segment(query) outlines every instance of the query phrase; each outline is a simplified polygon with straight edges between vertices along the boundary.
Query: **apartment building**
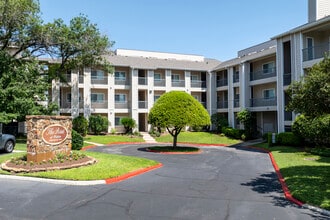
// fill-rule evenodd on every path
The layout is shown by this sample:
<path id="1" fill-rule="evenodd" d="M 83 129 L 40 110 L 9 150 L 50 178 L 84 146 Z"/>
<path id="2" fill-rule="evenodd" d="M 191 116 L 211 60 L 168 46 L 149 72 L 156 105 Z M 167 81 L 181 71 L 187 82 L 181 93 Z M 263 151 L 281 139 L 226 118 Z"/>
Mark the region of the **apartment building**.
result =
<path id="1" fill-rule="evenodd" d="M 107 117 L 110 123 L 109 132 L 114 128 L 118 132 L 123 132 L 123 127 L 119 124 L 122 117 L 131 117 L 137 122 L 139 131 L 149 131 L 148 119 L 148 113 L 156 100 L 164 93 L 173 90 L 184 91 L 192 95 L 205 106 L 205 108 L 210 109 L 210 102 L 208 97 L 212 95 L 211 86 L 211 72 L 220 62 L 213 59 L 207 59 L 202 56 L 131 50 L 119 49 L 106 59 L 114 66 L 114 74 L 107 73 L 100 69 L 84 68 L 83 70 L 69 73 L 65 82 L 53 82 L 53 88 L 51 92 L 52 101 L 56 102 L 60 107 L 60 114 L 74 116 L 83 115 L 88 118 L 90 115 L 99 114 Z"/>
<path id="2" fill-rule="evenodd" d="M 92 69 L 87 67 L 80 71 L 73 71 L 67 75 L 67 84 L 54 80 L 50 93 L 51 99 L 60 105 L 60 114 L 76 116 L 83 115 L 88 118 L 91 114 L 100 114 L 108 117 L 110 122 L 109 131 L 114 128 L 120 133 L 123 129 L 119 120 L 124 117 L 131 117 L 137 122 L 139 131 L 148 131 L 150 128 L 147 121 L 148 113 L 156 100 L 164 93 L 173 90 L 184 91 L 192 95 L 203 104 L 210 114 L 220 113 L 227 117 L 230 126 L 238 128 L 242 126 L 236 120 L 237 113 L 244 108 L 249 109 L 255 117 L 255 129 L 258 133 L 290 131 L 296 115 L 284 109 L 290 100 L 285 92 L 289 84 L 294 80 L 299 80 L 311 66 L 320 61 L 330 49 L 330 2 L 326 0 L 308 0 L 308 23 L 276 36 L 269 41 L 238 51 L 236 58 L 222 62 L 212 59 L 208 59 L 202 56 L 156 52 L 119 49 L 107 58 L 115 70 L 113 74 L 106 73 L 100 69 Z"/>

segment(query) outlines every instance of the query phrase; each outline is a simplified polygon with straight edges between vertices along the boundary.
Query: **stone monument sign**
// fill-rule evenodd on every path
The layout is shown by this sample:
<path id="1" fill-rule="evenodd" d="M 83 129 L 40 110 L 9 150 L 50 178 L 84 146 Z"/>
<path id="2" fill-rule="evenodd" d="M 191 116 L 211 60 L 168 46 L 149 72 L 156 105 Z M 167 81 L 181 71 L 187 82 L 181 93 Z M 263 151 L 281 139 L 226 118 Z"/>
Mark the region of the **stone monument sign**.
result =
<path id="1" fill-rule="evenodd" d="M 36 162 L 46 161 L 55 157 L 55 155 L 60 153 L 69 155 L 71 151 L 71 142 L 72 118 L 69 116 L 53 116 L 34 115 L 30 116 L 26 116 L 27 130 L 27 162 L 31 161 Z"/>

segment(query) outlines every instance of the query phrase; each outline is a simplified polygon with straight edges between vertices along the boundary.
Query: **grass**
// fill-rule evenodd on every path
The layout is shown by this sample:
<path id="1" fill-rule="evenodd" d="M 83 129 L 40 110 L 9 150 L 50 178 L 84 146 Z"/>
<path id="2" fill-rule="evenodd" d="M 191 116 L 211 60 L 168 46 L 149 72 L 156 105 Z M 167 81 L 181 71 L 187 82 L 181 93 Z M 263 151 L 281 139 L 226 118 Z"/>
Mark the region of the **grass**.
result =
<path id="1" fill-rule="evenodd" d="M 147 159 L 129 156 L 116 155 L 100 153 L 96 152 L 84 152 L 84 154 L 95 158 L 98 162 L 94 165 L 76 168 L 71 169 L 43 172 L 20 174 L 16 175 L 27 176 L 45 178 L 55 179 L 72 180 L 101 180 L 114 177 L 120 176 L 127 173 L 143 168 L 149 167 L 157 164 L 159 162 Z M 0 163 L 10 159 L 13 157 L 20 156 L 24 155 L 24 153 L 17 153 L 13 154 L 0 154 Z M 0 174 L 9 174 L 11 173 L 0 169 Z"/>
<path id="2" fill-rule="evenodd" d="M 178 136 L 178 142 L 185 143 L 207 144 L 224 144 L 229 145 L 236 144 L 240 142 L 240 140 L 237 140 L 229 138 L 225 136 L 220 136 L 222 135 L 206 132 L 181 132 Z M 173 140 L 172 136 L 169 134 L 165 135 L 163 135 L 159 137 L 155 138 L 157 142 L 162 142 L 171 143 Z"/>
<path id="3" fill-rule="evenodd" d="M 118 142 L 144 142 L 143 138 L 141 137 L 132 136 L 132 137 L 128 135 L 89 135 L 85 137 L 84 136 L 84 141 L 92 142 L 102 144 L 106 144 Z M 86 146 L 90 145 L 91 144 L 87 144 Z"/>
<path id="4" fill-rule="evenodd" d="M 311 154 L 300 148 L 281 146 L 277 146 L 269 148 L 266 143 L 263 143 L 255 146 L 270 149 L 278 165 L 288 187 L 292 195 L 297 199 L 312 205 L 315 205 L 330 210 L 330 157 L 324 157 Z"/>
<path id="5" fill-rule="evenodd" d="M 199 148 L 193 147 L 178 147 L 174 148 L 171 146 L 158 146 L 154 147 L 149 147 L 147 148 L 153 151 L 162 152 L 195 152 L 199 151 Z"/>

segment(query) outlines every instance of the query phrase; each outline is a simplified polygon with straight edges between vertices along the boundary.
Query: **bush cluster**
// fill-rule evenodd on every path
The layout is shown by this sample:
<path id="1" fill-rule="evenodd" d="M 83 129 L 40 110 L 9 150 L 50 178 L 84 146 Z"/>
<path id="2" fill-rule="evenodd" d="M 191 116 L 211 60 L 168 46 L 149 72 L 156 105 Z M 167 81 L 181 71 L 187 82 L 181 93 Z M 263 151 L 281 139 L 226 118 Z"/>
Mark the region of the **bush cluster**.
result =
<path id="1" fill-rule="evenodd" d="M 244 130 L 232 128 L 230 127 L 223 127 L 222 129 L 222 133 L 226 135 L 225 136 L 236 139 L 241 139 L 243 138 L 244 140 L 243 133 L 244 135 Z"/>
<path id="2" fill-rule="evenodd" d="M 263 135 L 264 140 L 266 140 L 267 141 L 269 146 L 277 145 L 294 146 L 299 146 L 301 145 L 303 140 L 298 136 L 292 132 L 281 132 L 283 133 L 275 134 L 275 143 L 272 142 L 272 133 L 267 133 Z"/>
<path id="3" fill-rule="evenodd" d="M 97 135 L 101 134 L 101 132 L 107 132 L 108 130 L 109 123 L 108 118 L 100 115 L 91 115 L 89 118 L 89 127 L 91 131 L 92 132 Z"/>
<path id="4" fill-rule="evenodd" d="M 72 124 L 73 130 L 74 130 L 80 134 L 80 135 L 85 136 L 87 135 L 88 129 L 88 121 L 85 117 L 80 115 L 80 116 L 77 117 L 73 119 Z"/>
<path id="5" fill-rule="evenodd" d="M 74 130 L 72 130 L 72 150 L 80 150 L 83 146 L 83 138 L 79 133 Z"/>

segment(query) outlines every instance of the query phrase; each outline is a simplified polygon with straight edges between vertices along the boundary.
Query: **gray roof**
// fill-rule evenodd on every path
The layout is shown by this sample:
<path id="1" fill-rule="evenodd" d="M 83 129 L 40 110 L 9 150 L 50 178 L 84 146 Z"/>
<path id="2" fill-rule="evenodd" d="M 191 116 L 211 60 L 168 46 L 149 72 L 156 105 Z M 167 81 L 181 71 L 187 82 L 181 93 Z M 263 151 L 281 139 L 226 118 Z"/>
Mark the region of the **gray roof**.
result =
<path id="1" fill-rule="evenodd" d="M 259 52 L 252 53 L 245 56 L 240 57 L 236 58 L 223 62 L 214 68 L 213 71 L 214 71 L 237 65 L 241 64 L 242 63 L 260 58 L 263 58 L 271 55 L 275 55 L 276 53 L 276 46 L 274 46 L 267 49 L 263 50 Z"/>
<path id="2" fill-rule="evenodd" d="M 125 56 L 121 56 L 113 54 L 107 57 L 107 59 L 113 66 L 117 66 L 128 67 L 138 69 L 147 69 L 151 70 L 162 69 L 182 70 L 199 71 L 211 71 L 215 67 L 221 63 L 220 61 L 213 59 L 204 59 L 204 62 L 192 61 L 179 60 L 171 59 L 161 59 L 145 57 Z"/>
<path id="3" fill-rule="evenodd" d="M 281 34 L 275 36 L 270 39 L 275 39 L 280 38 L 285 36 L 290 35 L 295 33 L 304 31 L 317 26 L 320 25 L 325 24 L 329 22 L 330 22 L 330 16 L 327 16 L 323 18 L 313 22 L 307 23 L 303 25 L 297 27 Z"/>

